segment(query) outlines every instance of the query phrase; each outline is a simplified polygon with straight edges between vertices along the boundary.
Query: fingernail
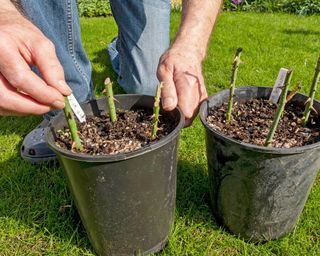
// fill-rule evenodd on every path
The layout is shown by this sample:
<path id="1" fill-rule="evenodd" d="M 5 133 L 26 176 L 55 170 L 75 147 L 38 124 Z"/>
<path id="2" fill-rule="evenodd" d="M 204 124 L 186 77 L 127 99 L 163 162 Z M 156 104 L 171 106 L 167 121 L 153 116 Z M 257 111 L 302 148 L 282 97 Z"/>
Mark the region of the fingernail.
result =
<path id="1" fill-rule="evenodd" d="M 72 91 L 70 87 L 68 85 L 64 80 L 61 80 L 58 82 L 60 86 L 65 88 L 67 93 L 70 94 L 72 93 Z"/>
<path id="2" fill-rule="evenodd" d="M 163 106 L 164 108 L 168 108 L 172 107 L 172 106 L 174 102 L 173 98 L 171 97 L 167 97 L 163 99 Z"/>
<path id="3" fill-rule="evenodd" d="M 63 109 L 65 106 L 65 102 L 57 100 L 58 101 L 53 102 L 52 106 L 57 109 Z"/>

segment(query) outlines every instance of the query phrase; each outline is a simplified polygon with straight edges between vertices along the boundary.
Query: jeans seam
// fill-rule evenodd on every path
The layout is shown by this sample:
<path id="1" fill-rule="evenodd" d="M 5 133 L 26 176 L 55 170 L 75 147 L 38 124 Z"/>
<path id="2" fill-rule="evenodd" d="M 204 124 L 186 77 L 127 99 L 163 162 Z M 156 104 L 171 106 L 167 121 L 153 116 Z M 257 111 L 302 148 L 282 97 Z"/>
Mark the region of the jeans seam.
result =
<path id="1" fill-rule="evenodd" d="M 75 57 L 74 50 L 74 39 L 73 18 L 72 5 L 71 0 L 67 0 L 67 29 L 68 37 L 67 35 L 68 45 L 68 50 L 76 68 L 78 71 L 82 76 L 86 83 L 86 85 L 90 91 L 90 84 L 89 80 L 83 70 L 82 70 Z"/>

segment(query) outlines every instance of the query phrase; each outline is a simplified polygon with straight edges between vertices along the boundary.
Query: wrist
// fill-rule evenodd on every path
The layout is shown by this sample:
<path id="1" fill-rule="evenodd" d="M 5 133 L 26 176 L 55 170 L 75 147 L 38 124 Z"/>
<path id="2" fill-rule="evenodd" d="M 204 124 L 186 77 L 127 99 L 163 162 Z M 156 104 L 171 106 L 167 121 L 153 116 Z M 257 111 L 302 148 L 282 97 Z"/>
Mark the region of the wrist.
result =
<path id="1" fill-rule="evenodd" d="M 205 56 L 205 50 L 202 49 L 201 45 L 196 42 L 194 43 L 190 42 L 186 42 L 178 40 L 176 40 L 172 45 L 170 49 L 172 52 L 177 53 L 181 55 L 185 56 L 192 59 L 194 62 L 198 64 L 198 63 L 201 64 Z"/>

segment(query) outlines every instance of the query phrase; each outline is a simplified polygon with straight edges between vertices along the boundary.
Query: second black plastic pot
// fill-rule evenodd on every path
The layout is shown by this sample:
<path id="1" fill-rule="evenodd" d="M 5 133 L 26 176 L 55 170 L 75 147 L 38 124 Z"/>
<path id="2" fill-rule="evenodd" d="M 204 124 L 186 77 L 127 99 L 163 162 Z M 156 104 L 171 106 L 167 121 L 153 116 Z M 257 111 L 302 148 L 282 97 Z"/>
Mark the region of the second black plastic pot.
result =
<path id="1" fill-rule="evenodd" d="M 94 156 L 75 153 L 57 147 L 55 143 L 55 132 L 67 125 L 63 114 L 59 115 L 51 122 L 47 137 L 48 144 L 56 153 L 63 168 L 79 213 L 90 240 L 96 252 L 100 255 L 145 255 L 149 253 L 158 251 L 164 247 L 173 224 L 175 207 L 177 152 L 179 133 L 184 123 L 184 117 L 178 108 L 167 114 L 177 122 L 177 126 L 168 136 L 148 146 L 132 152 L 105 156 Z M 116 99 L 118 108 L 124 109 L 145 108 L 153 108 L 153 98 L 149 96 L 133 95 L 118 95 Z M 98 115 L 106 109 L 106 99 L 102 99 L 81 105 L 87 115 L 93 114 Z"/>
<path id="2" fill-rule="evenodd" d="M 302 211 L 320 166 L 320 143 L 288 149 L 280 148 L 268 148 L 240 142 L 230 138 L 211 128 L 206 121 L 209 109 L 228 101 L 229 90 L 224 90 L 210 97 L 207 102 L 203 103 L 200 110 L 200 118 L 206 130 L 206 140 L 209 180 L 210 193 L 213 210 L 216 219 L 233 233 L 247 240 L 258 242 L 279 238 L 293 230 Z M 238 87 L 235 92 L 235 101 L 241 101 L 256 98 L 268 99 L 272 89 L 268 87 Z M 303 105 L 308 98 L 301 94 L 297 94 L 292 101 Z M 320 103 L 315 101 L 315 108 L 320 114 Z"/>

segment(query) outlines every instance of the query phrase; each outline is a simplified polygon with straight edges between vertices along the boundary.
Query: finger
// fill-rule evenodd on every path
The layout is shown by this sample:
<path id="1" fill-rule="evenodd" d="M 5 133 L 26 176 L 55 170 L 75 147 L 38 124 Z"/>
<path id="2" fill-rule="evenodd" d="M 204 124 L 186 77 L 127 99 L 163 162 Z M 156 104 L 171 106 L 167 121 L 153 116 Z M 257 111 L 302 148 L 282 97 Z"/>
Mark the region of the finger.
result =
<path id="1" fill-rule="evenodd" d="M 173 110 L 177 105 L 178 101 L 177 94 L 175 86 L 173 79 L 173 72 L 167 69 L 165 65 L 160 65 L 157 72 L 157 76 L 159 80 L 163 82 L 163 86 L 161 95 L 162 99 L 162 105 L 164 109 L 164 110 L 169 111 Z"/>
<path id="2" fill-rule="evenodd" d="M 29 96 L 19 93 L 13 89 L 2 75 L 0 73 L 0 115 L 6 115 L 4 116 L 13 115 L 28 115 L 32 114 L 39 115 L 46 113 L 51 110 L 49 106 L 44 105 L 37 102 Z"/>
<path id="3" fill-rule="evenodd" d="M 53 87 L 57 89 L 63 95 L 67 96 L 71 94 L 71 90 L 65 81 L 64 71 L 57 57 L 54 44 L 48 40 L 42 40 L 40 44 L 38 44 L 31 48 L 32 56 L 32 61 L 38 68 L 43 78 L 48 85 Z"/>
<path id="4" fill-rule="evenodd" d="M 198 83 L 196 78 L 194 77 L 181 72 L 175 76 L 175 83 L 178 96 L 178 104 L 179 106 L 182 110 L 187 120 L 188 119 L 193 119 L 196 111 L 198 107 L 200 98 L 199 91 Z"/>
<path id="5" fill-rule="evenodd" d="M 15 49 L 8 49 L 10 50 L 1 51 L 0 55 L 1 59 L 6 61 L 0 63 L 0 72 L 4 76 L 11 86 L 15 87 L 16 89 L 25 93 L 34 99 L 38 102 L 55 108 L 60 109 L 64 107 L 64 97 L 59 91 L 52 87 L 47 85 L 44 81 L 33 72 L 23 58 L 19 54 Z"/>

